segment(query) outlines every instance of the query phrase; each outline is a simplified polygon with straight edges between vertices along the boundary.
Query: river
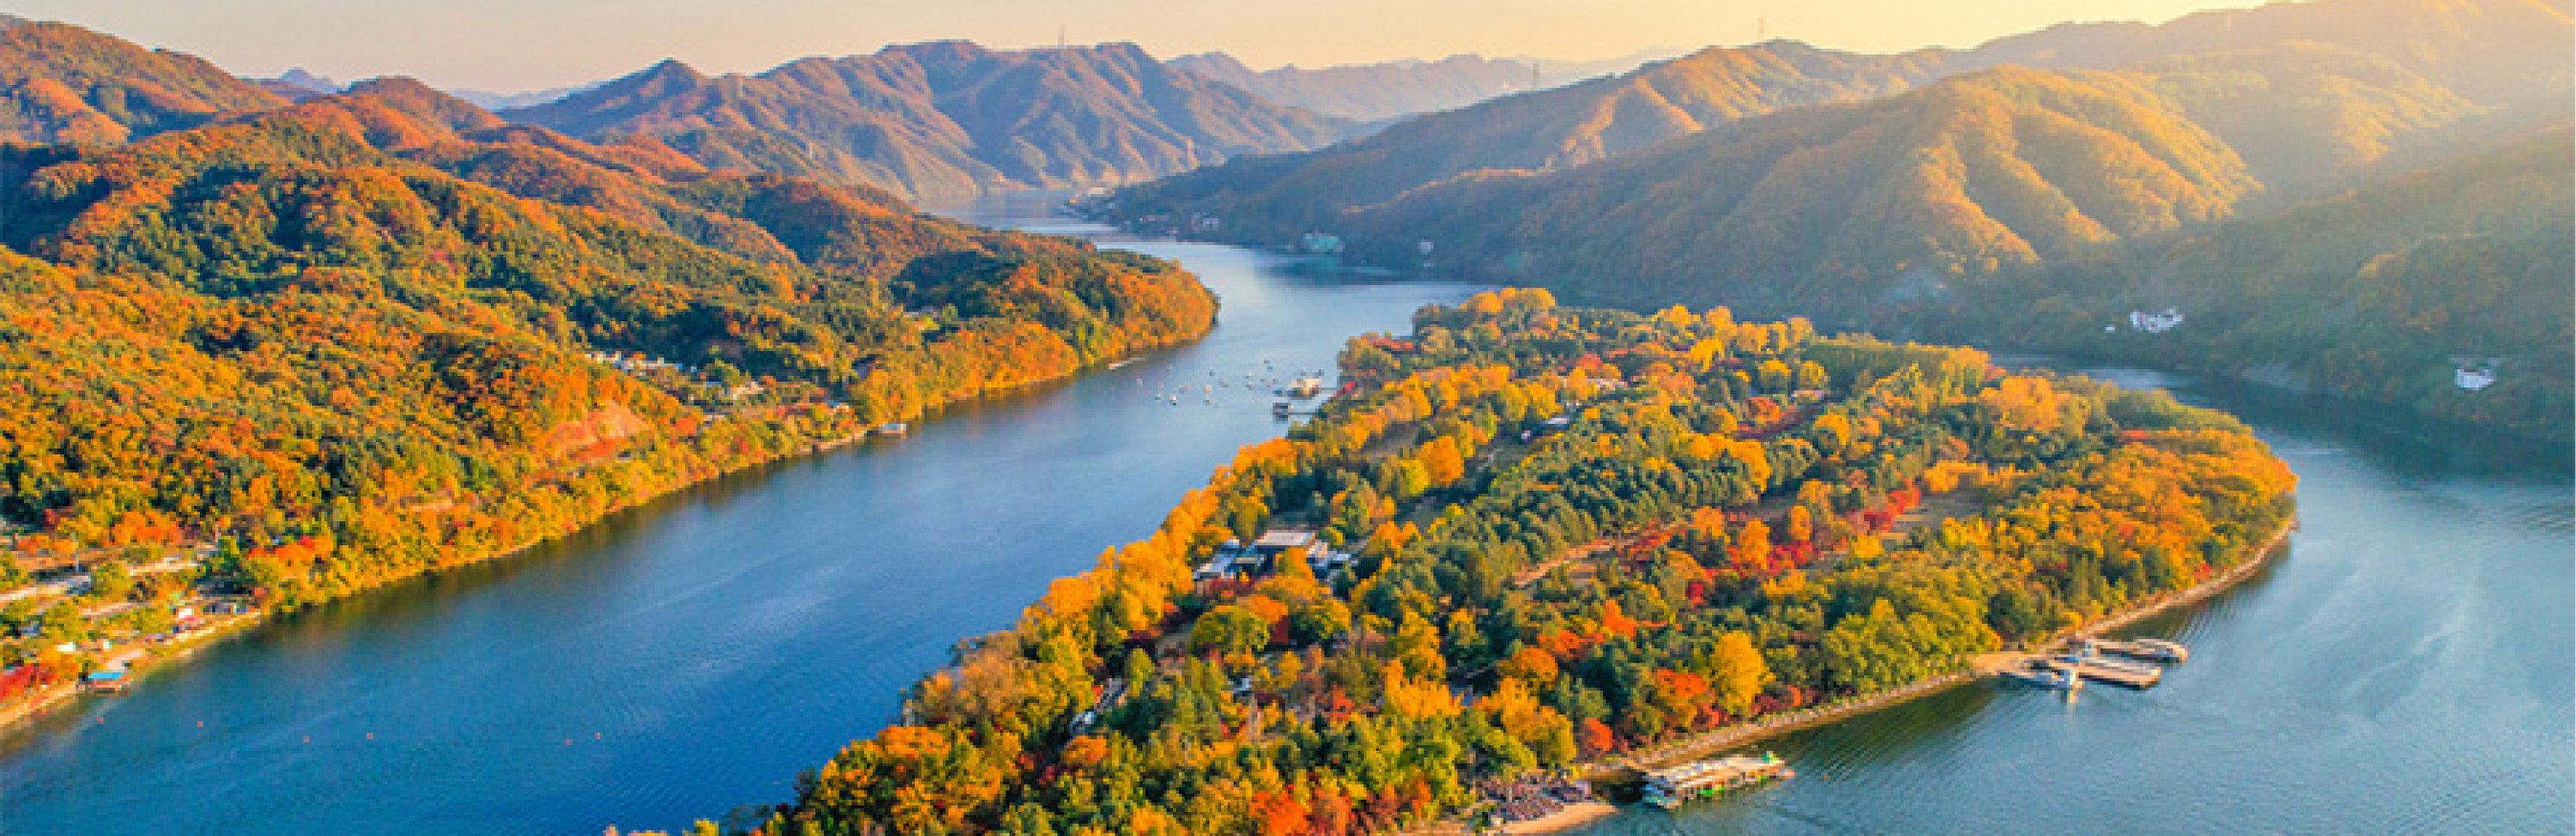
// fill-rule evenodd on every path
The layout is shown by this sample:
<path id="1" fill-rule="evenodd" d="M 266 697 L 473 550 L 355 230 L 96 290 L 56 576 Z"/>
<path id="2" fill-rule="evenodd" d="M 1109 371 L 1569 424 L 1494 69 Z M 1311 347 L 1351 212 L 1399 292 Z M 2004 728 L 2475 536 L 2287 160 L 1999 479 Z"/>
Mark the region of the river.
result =
<path id="1" fill-rule="evenodd" d="M 740 805 L 787 800 L 796 775 L 891 719 L 901 691 L 963 638 L 1003 627 L 1053 579 L 1088 567 L 1101 549 L 1148 534 L 1172 503 L 1242 445 L 1279 432 L 1254 378 L 1326 369 L 1346 335 L 1405 329 L 1416 305 L 1464 297 L 1460 285 L 1320 282 L 1283 271 L 1275 258 L 1223 246 L 1109 239 L 1115 245 L 1182 260 L 1222 296 L 1221 324 L 1205 341 L 1068 382 L 950 410 L 898 437 L 749 471 L 667 497 L 527 553 L 281 619 L 149 678 L 127 696 L 88 700 L 0 740 L 0 833 L 598 833 L 605 825 L 675 829 Z M 2497 463 L 2349 424 L 2326 408 L 2136 372 L 2105 370 L 2105 376 L 2177 389 L 2192 400 L 2244 411 L 2301 474 L 2304 526 L 2282 562 L 2240 590 L 2151 626 L 2192 643 L 2196 655 L 2153 692 L 2088 691 L 2075 702 L 1977 685 L 1775 742 L 1802 777 L 1734 802 L 1619 816 L 1594 832 L 2569 831 L 2575 642 L 2568 470 L 2563 461 Z M 1040 231 L 1101 232 L 1048 222 L 1021 222 Z"/>

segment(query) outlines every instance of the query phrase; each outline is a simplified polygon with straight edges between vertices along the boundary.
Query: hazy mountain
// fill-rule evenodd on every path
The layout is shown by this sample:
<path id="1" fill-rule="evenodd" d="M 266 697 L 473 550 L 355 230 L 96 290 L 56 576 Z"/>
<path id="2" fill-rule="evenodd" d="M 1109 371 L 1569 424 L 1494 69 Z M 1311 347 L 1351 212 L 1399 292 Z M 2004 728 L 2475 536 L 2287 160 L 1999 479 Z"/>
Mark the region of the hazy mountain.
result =
<path id="1" fill-rule="evenodd" d="M 1308 69 L 1291 66 L 1255 72 L 1227 53 L 1215 52 L 1177 57 L 1167 65 L 1248 90 L 1271 100 L 1333 116 L 1366 122 L 1418 113 L 1447 110 L 1506 93 L 1535 89 L 1541 82 L 1535 63 L 1490 59 L 1474 55 L 1458 55 L 1434 61 L 1409 60 Z"/>
<path id="2" fill-rule="evenodd" d="M 1662 45 L 1648 47 L 1623 55 L 1600 59 L 1559 59 L 1525 56 L 1513 56 L 1501 60 L 1533 65 L 1538 68 L 1542 86 L 1553 86 L 1601 76 L 1624 74 L 1647 64 L 1673 59 L 1700 51 L 1703 47 L 1686 45 Z"/>
<path id="3" fill-rule="evenodd" d="M 468 89 L 449 89 L 448 93 L 485 109 L 490 110 L 530 107 L 556 101 L 570 94 L 597 87 L 604 82 L 594 82 L 589 84 L 566 86 L 526 92 L 505 93 Z"/>
<path id="4" fill-rule="evenodd" d="M 265 90 L 291 101 L 300 101 L 318 96 L 341 92 L 345 86 L 328 78 L 316 75 L 301 67 L 295 67 L 275 78 L 249 80 Z"/>
<path id="5" fill-rule="evenodd" d="M 797 60 L 758 75 L 709 77 L 673 60 L 544 105 L 506 111 L 505 116 L 587 137 L 648 134 L 712 166 L 743 168 L 878 185 L 911 195 L 954 197 L 986 189 L 1126 182 L 1181 171 L 1238 155 L 1303 150 L 1336 138 L 1344 123 L 1166 67 L 1129 44 L 1021 51 L 991 51 L 961 41 L 889 47 L 871 55 Z"/>
<path id="6" fill-rule="evenodd" d="M 145 135 L 197 126 L 223 112 L 262 109 L 280 106 L 285 100 L 195 57 L 175 52 L 145 50 L 125 41 L 66 24 L 28 21 L 0 14 L 0 140 L 97 144 L 114 144 Z"/>

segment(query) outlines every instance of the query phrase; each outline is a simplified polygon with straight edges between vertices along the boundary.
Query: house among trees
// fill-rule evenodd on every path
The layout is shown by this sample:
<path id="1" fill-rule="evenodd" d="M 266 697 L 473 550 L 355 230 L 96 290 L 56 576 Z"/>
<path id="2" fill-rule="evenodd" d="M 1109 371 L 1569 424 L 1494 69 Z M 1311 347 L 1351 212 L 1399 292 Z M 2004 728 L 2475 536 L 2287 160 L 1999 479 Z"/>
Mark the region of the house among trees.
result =
<path id="1" fill-rule="evenodd" d="M 1200 565 L 1193 575 L 1195 581 L 1203 582 L 1229 578 L 1238 579 L 1258 578 L 1275 571 L 1281 558 L 1304 560 L 1317 579 L 1329 579 L 1333 573 L 1346 568 L 1352 559 L 1352 554 L 1333 550 L 1312 528 L 1278 528 L 1266 530 L 1248 546 L 1235 539 L 1229 539 L 1220 544 L 1208 561 Z"/>

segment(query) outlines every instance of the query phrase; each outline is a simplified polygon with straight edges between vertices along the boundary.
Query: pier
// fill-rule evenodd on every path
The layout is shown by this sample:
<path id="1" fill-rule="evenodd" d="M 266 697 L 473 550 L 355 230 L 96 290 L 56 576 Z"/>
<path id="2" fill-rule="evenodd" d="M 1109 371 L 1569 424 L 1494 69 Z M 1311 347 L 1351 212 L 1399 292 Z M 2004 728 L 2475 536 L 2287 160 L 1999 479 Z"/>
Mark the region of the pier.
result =
<path id="1" fill-rule="evenodd" d="M 2123 664 L 2100 658 L 2069 654 L 2060 656 L 2040 658 L 2033 664 L 2062 674 L 2069 673 L 2091 680 L 2141 690 L 2158 684 L 2163 670 L 2152 666 Z"/>
<path id="2" fill-rule="evenodd" d="M 2141 638 L 2132 640 L 2089 639 L 2089 644 L 2096 652 L 2149 662 L 2176 664 L 2186 661 L 2188 657 L 2188 649 L 2179 643 L 2163 639 Z"/>

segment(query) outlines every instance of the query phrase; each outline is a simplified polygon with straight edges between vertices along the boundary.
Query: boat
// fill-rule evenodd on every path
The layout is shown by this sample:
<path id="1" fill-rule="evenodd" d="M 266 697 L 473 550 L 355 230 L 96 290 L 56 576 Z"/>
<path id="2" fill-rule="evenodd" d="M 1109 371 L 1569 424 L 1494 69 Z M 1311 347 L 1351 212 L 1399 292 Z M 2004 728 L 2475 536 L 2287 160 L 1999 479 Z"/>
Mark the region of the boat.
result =
<path id="1" fill-rule="evenodd" d="M 908 431 L 908 424 L 901 422 L 893 422 L 880 425 L 877 429 L 877 433 L 888 435 L 905 435 Z"/>
<path id="2" fill-rule="evenodd" d="M 2000 674 L 2011 680 L 2032 686 L 2055 690 L 2077 691 L 2083 688 L 2083 679 L 2070 668 L 2060 670 L 2037 664 L 2029 664 L 2022 667 L 2004 669 Z"/>
<path id="3" fill-rule="evenodd" d="M 1772 753 L 1766 752 L 1759 756 L 1740 755 L 1711 760 L 1697 761 L 1648 772 L 1644 788 L 1643 801 L 1667 809 L 1676 808 L 1686 801 L 1716 797 L 1725 790 L 1757 784 L 1774 779 L 1794 777 L 1794 770 Z"/>

